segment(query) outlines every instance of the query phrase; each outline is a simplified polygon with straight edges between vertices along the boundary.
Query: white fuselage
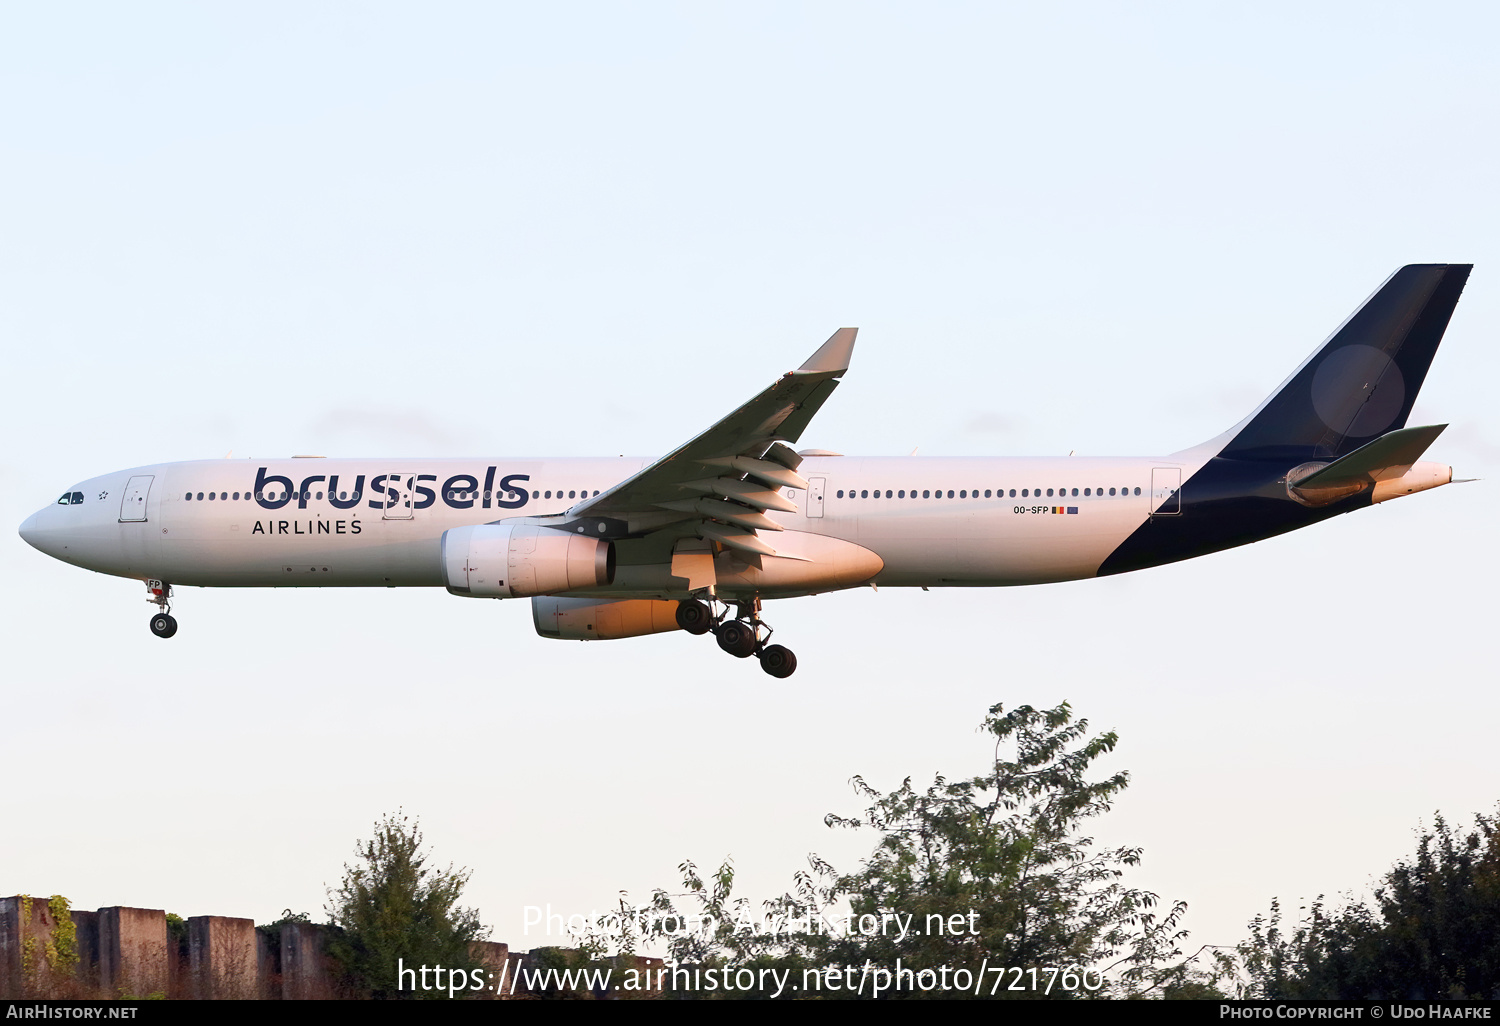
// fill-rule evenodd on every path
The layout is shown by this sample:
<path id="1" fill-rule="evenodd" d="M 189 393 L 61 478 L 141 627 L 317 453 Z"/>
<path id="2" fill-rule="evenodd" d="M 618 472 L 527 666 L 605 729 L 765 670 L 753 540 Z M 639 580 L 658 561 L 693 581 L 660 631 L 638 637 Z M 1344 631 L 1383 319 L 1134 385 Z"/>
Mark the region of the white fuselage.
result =
<path id="1" fill-rule="evenodd" d="M 162 464 L 105 475 L 74 486 L 84 501 L 44 508 L 22 528 L 30 541 L 59 558 L 103 573 L 196 586 L 442 587 L 440 539 L 452 527 L 561 513 L 649 465 L 645 458 L 376 460 L 300 458 L 268 461 L 204 461 Z M 881 586 L 995 586 L 1032 584 L 1093 577 L 1106 557 L 1149 518 L 1163 496 L 1153 496 L 1153 478 L 1175 469 L 1185 480 L 1203 461 L 1166 458 L 975 459 L 808 457 L 798 470 L 813 487 L 786 491 L 798 512 L 768 514 L 787 531 L 831 536 L 871 550 L 884 564 L 872 582 Z M 661 594 L 661 587 L 625 572 L 615 587 L 595 593 L 626 597 Z M 791 534 L 763 533 L 773 546 Z"/>

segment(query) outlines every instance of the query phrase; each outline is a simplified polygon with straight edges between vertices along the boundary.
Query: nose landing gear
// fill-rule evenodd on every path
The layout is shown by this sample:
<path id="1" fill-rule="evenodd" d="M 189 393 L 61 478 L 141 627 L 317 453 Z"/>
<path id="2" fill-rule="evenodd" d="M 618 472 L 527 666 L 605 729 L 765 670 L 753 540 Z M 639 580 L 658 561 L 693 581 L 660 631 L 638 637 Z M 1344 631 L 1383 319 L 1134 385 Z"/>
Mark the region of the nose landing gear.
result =
<path id="1" fill-rule="evenodd" d="M 150 623 L 150 629 L 156 636 L 165 639 L 174 636 L 178 628 L 177 621 L 170 614 L 170 599 L 172 592 L 170 584 L 155 580 L 148 580 L 146 584 L 148 589 L 148 601 L 158 606 L 159 612 L 152 616 Z"/>
<path id="2" fill-rule="evenodd" d="M 737 616 L 731 620 L 727 603 L 723 611 L 715 613 L 713 601 L 693 599 L 680 602 L 676 614 L 678 625 L 691 634 L 699 635 L 712 632 L 721 650 L 741 659 L 757 656 L 765 673 L 777 678 L 786 678 L 796 671 L 797 663 L 795 655 L 782 645 L 766 645 L 774 630 L 760 618 L 760 600 L 756 598 L 746 602 L 736 602 Z"/>

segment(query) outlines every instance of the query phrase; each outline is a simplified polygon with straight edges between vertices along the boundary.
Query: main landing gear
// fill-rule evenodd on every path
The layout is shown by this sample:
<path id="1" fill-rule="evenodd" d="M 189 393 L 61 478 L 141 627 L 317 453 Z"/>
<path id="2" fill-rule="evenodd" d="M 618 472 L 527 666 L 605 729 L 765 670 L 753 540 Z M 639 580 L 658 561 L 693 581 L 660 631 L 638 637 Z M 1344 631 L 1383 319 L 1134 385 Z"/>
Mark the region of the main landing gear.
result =
<path id="1" fill-rule="evenodd" d="M 158 637 L 165 639 L 174 636 L 178 628 L 177 621 L 170 614 L 170 599 L 172 592 L 171 585 L 154 579 L 146 582 L 148 590 L 148 601 L 158 606 L 159 611 L 150 620 L 150 630 Z"/>
<path id="2" fill-rule="evenodd" d="M 728 605 L 716 615 L 712 603 L 697 599 L 684 600 L 679 603 L 676 614 L 678 626 L 691 634 L 698 635 L 713 632 L 720 649 L 740 659 L 757 656 L 765 673 L 777 678 L 790 677 L 798 667 L 795 655 L 782 645 L 766 645 L 773 630 L 759 618 L 760 603 L 758 598 L 747 602 L 736 602 L 737 617 L 728 619 Z"/>

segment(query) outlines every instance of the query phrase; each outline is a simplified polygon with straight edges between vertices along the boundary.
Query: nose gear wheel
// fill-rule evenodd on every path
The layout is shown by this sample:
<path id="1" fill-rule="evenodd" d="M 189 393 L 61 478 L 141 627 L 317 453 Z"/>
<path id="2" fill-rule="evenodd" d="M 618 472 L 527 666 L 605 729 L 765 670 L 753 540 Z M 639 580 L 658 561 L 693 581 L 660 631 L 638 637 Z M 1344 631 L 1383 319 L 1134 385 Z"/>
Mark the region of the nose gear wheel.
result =
<path id="1" fill-rule="evenodd" d="M 178 628 L 177 622 L 170 612 L 170 600 L 172 593 L 172 586 L 168 583 L 156 580 L 146 580 L 148 591 L 148 602 L 157 606 L 159 611 L 151 618 L 149 626 L 153 634 L 164 639 L 174 636 Z"/>

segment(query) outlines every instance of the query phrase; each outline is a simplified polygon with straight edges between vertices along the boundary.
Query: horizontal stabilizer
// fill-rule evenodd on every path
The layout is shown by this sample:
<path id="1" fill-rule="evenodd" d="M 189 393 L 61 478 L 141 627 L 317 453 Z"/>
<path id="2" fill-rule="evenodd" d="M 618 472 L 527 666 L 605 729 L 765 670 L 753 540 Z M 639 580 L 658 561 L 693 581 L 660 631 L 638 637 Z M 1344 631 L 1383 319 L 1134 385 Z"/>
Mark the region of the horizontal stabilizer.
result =
<path id="1" fill-rule="evenodd" d="M 1382 480 L 1401 477 L 1415 464 L 1448 425 L 1438 425 L 1398 429 L 1381 436 L 1349 454 L 1292 483 L 1300 490 L 1336 488 L 1354 484 L 1362 485 Z"/>

